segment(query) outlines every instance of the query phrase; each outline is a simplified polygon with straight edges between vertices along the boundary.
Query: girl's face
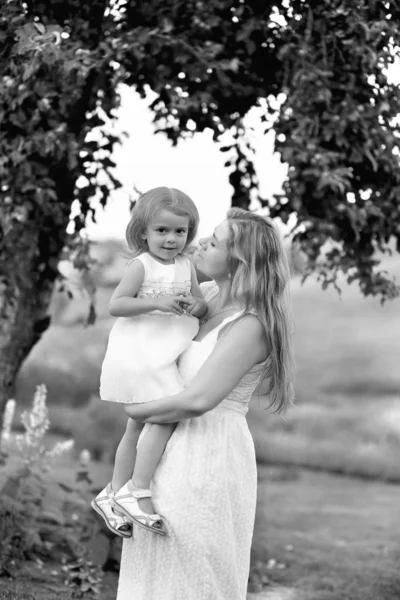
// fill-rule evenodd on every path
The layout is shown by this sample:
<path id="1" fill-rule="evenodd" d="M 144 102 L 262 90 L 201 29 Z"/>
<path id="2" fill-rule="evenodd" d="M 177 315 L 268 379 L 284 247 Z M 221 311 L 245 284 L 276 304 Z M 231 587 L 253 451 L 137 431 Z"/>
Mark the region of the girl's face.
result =
<path id="1" fill-rule="evenodd" d="M 224 279 L 228 277 L 229 271 L 229 257 L 228 242 L 230 235 L 230 228 L 227 220 L 226 220 L 216 227 L 212 236 L 200 240 L 201 249 L 197 257 L 196 264 L 197 268 L 206 275 L 214 279 Z"/>
<path id="2" fill-rule="evenodd" d="M 147 242 L 149 253 L 155 258 L 161 262 L 167 264 L 172 264 L 175 257 L 185 248 L 189 230 L 189 217 L 177 215 L 166 209 L 161 209 L 155 216 L 148 226 L 142 236 Z"/>

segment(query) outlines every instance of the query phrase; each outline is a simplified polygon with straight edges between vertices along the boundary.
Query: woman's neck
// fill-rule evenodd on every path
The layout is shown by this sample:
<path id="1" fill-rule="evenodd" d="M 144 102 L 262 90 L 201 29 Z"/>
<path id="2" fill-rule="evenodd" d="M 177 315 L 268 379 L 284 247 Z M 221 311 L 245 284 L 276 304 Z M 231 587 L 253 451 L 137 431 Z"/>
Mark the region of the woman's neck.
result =
<path id="1" fill-rule="evenodd" d="M 217 307 L 216 305 L 217 310 L 222 310 L 229 307 L 238 304 L 232 299 L 231 290 L 231 280 L 220 280 L 222 281 L 215 280 L 219 290 L 217 300 Z"/>

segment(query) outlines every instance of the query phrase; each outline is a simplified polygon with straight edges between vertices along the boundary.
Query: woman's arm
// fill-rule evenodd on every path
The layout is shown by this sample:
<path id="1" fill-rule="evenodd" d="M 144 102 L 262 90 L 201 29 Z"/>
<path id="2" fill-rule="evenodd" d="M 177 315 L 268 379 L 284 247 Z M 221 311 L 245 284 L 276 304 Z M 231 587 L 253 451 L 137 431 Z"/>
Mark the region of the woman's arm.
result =
<path id="1" fill-rule="evenodd" d="M 216 407 L 232 390 L 246 373 L 256 364 L 264 360 L 269 355 L 263 327 L 256 316 L 248 315 L 233 325 L 221 336 L 212 353 L 200 369 L 188 387 L 178 394 L 148 403 L 127 405 L 124 411 L 133 419 L 144 422 L 159 423 L 168 423 L 199 416 Z"/>

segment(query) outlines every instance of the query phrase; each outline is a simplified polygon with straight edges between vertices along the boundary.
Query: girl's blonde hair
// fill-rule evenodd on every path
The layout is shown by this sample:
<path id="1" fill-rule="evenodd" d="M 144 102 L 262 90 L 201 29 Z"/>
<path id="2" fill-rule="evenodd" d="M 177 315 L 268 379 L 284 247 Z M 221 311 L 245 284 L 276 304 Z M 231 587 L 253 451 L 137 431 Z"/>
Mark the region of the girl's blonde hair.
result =
<path id="1" fill-rule="evenodd" d="M 142 237 L 147 227 L 155 216 L 160 210 L 165 209 L 179 216 L 187 216 L 189 219 L 189 227 L 187 239 L 184 251 L 188 248 L 196 235 L 199 222 L 199 213 L 194 203 L 189 196 L 177 189 L 165 187 L 158 187 L 150 190 L 140 196 L 133 209 L 131 214 L 131 218 L 126 229 L 126 238 L 129 248 L 132 253 L 133 258 L 147 251 L 147 241 Z"/>
<path id="2" fill-rule="evenodd" d="M 271 405 L 279 412 L 283 412 L 293 400 L 293 390 L 294 370 L 292 352 L 292 323 L 289 293 L 289 266 L 280 237 L 272 221 L 259 215 L 237 208 L 232 208 L 226 213 L 231 234 L 228 243 L 230 255 L 230 270 L 232 278 L 232 297 L 245 305 L 245 312 L 255 310 L 265 330 L 270 351 L 263 380 L 267 382 L 268 387 L 265 393 L 269 394 Z"/>

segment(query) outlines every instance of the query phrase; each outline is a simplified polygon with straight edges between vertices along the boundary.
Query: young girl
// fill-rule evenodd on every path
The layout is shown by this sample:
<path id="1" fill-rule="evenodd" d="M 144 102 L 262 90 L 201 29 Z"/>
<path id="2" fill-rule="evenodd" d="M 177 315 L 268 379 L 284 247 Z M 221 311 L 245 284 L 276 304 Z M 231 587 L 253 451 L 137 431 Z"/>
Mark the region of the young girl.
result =
<path id="1" fill-rule="evenodd" d="M 110 313 L 118 318 L 111 331 L 101 374 L 100 397 L 104 400 L 127 404 L 146 402 L 182 391 L 183 385 L 176 364 L 177 358 L 187 347 L 198 331 L 198 319 L 207 311 L 207 305 L 202 296 L 193 265 L 184 253 L 195 237 L 199 219 L 197 208 L 187 194 L 172 188 L 160 187 L 151 190 L 141 196 L 134 208 L 126 232 L 127 242 L 134 255 L 110 300 Z M 132 537 L 131 522 L 162 535 L 166 534 L 160 516 L 154 513 L 151 501 L 150 481 L 176 424 L 152 425 L 143 433 L 136 454 L 136 449 L 143 425 L 129 418 L 126 431 L 117 449 L 112 480 L 92 502 L 92 506 L 104 519 L 109 528 L 122 537 Z"/>

